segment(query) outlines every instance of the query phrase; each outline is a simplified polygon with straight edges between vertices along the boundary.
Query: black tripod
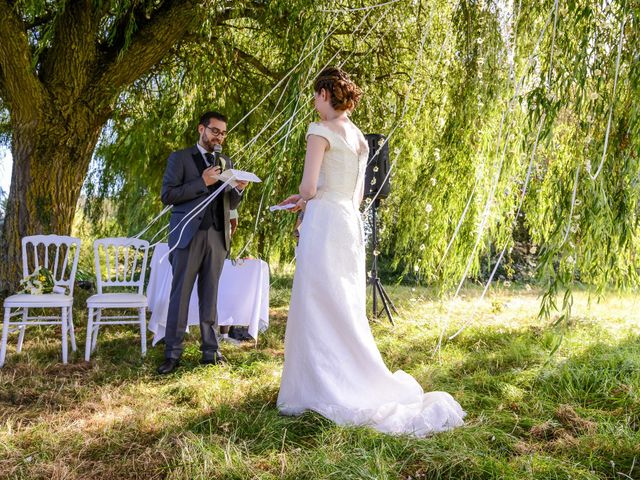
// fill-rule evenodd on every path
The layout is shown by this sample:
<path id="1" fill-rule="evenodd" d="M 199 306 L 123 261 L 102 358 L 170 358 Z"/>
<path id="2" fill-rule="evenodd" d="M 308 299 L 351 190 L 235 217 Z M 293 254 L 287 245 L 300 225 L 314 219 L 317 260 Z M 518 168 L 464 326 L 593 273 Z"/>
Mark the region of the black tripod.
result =
<path id="1" fill-rule="evenodd" d="M 379 205 L 379 199 L 374 199 L 371 207 L 372 219 L 372 261 L 370 274 L 367 282 L 372 286 L 372 315 L 374 320 L 378 319 L 383 310 L 386 314 L 391 324 L 395 326 L 395 324 L 389 307 L 397 314 L 397 310 L 383 286 L 378 276 L 377 261 L 378 254 L 377 245 L 377 223 L 376 210 Z M 382 303 L 382 309 L 378 311 L 378 294 Z"/>

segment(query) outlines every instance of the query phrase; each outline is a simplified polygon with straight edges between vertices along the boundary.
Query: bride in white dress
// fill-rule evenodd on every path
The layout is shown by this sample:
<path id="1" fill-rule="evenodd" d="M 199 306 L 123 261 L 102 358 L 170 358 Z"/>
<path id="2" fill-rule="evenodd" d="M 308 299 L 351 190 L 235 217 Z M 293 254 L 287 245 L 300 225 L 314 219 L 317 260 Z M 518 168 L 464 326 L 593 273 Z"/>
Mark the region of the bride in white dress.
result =
<path id="1" fill-rule="evenodd" d="M 415 379 L 403 371 L 391 372 L 386 367 L 373 338 L 366 314 L 365 249 L 361 216 L 359 207 L 363 197 L 364 175 L 368 154 L 368 146 L 361 131 L 349 120 L 348 113 L 354 109 L 361 95 L 360 90 L 342 70 L 332 68 L 322 71 L 315 83 L 315 107 L 322 121 L 310 124 L 307 134 L 307 148 L 300 194 L 290 196 L 280 204 L 296 203 L 292 211 L 304 210 L 296 259 L 296 266 L 285 338 L 285 359 L 277 405 L 284 415 L 298 415 L 307 410 L 312 410 L 339 424 L 352 425 L 367 425 L 386 433 L 425 436 L 461 425 L 465 414 L 460 406 L 447 392 L 425 393 Z"/>

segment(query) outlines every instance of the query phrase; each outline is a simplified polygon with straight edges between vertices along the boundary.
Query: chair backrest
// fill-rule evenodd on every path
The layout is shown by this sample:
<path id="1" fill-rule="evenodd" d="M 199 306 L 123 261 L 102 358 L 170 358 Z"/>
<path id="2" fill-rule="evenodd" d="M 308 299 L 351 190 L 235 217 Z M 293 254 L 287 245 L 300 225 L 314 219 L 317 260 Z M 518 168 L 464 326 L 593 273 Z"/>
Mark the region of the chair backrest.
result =
<path id="1" fill-rule="evenodd" d="M 99 239 L 94 242 L 94 258 L 98 294 L 103 293 L 103 287 L 136 287 L 139 294 L 143 294 L 149 245 L 147 241 L 134 238 L 116 237 Z"/>
<path id="2" fill-rule="evenodd" d="M 23 275 L 24 280 L 40 267 L 47 268 L 52 274 L 56 286 L 64 287 L 69 290 L 69 294 L 73 295 L 74 285 L 80 251 L 80 239 L 75 237 L 54 235 L 35 235 L 22 238 Z"/>

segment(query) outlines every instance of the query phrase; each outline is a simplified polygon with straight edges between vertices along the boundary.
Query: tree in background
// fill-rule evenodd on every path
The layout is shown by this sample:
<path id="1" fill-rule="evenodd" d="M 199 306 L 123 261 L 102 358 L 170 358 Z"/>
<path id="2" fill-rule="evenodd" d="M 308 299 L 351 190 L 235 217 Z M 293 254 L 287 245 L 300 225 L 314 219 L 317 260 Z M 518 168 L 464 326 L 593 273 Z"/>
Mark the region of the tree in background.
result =
<path id="1" fill-rule="evenodd" d="M 213 50 L 228 61 L 229 83 L 216 82 L 217 72 L 202 67 L 203 55 L 187 51 L 155 75 L 153 87 L 131 89 L 113 126 L 113 134 L 102 141 L 94 174 L 99 187 L 89 196 L 112 201 L 128 234 L 136 232 L 161 208 L 156 196 L 167 152 L 194 140 L 190 114 L 207 106 L 211 98 L 197 85 L 215 84 L 215 102 L 230 114 L 232 125 L 242 120 L 225 145 L 242 169 L 255 170 L 266 182 L 250 190 L 243 205 L 242 226 L 236 238 L 237 249 L 275 261 L 291 256 L 290 217 L 271 214 L 265 209 L 297 187 L 304 150 L 304 129 L 314 115 L 307 99 L 313 77 L 325 64 L 342 64 L 364 88 L 365 96 L 353 119 L 365 131 L 389 135 L 392 165 L 392 195 L 381 204 L 381 250 L 387 270 L 400 278 L 440 284 L 443 290 L 461 285 L 467 278 L 490 278 L 498 261 L 508 269 L 516 227 L 535 243 L 538 278 L 547 286 L 550 299 L 578 278 L 595 286 L 637 284 L 639 135 L 639 3 L 623 1 L 597 5 L 587 2 L 400 1 L 370 8 L 377 2 L 341 3 L 299 10 L 295 29 L 282 24 L 270 29 L 241 18 L 212 41 Z M 159 125 L 166 143 L 151 145 L 152 125 Z M 140 219 L 131 220 L 132 205 L 146 202 Z M 228 46 L 256 53 L 249 63 Z M 145 158 L 132 167 L 129 158 Z"/>
<path id="2" fill-rule="evenodd" d="M 204 43 L 231 18 L 259 16 L 263 2 L 220 2 L 203 0 L 129 1 L 86 0 L 56 1 L 24 0 L 16 1 L 0 0 L 0 109 L 4 121 L 3 131 L 10 140 L 14 165 L 0 252 L 0 291 L 14 286 L 19 278 L 20 237 L 37 233 L 69 234 L 78 199 L 94 149 L 102 131 L 126 89 L 153 70 L 179 44 L 196 39 Z"/>
<path id="3" fill-rule="evenodd" d="M 594 5 L 589 1 L 399 1 L 393 2 L 262 2 L 260 14 L 233 14 L 216 28 L 194 29 L 172 48 L 169 54 L 119 93 L 95 152 L 95 161 L 85 184 L 88 214 L 101 234 L 135 234 L 162 209 L 157 196 L 168 152 L 192 143 L 197 113 L 215 106 L 229 115 L 232 132 L 224 147 L 242 169 L 255 171 L 265 182 L 249 190 L 241 211 L 241 227 L 235 238 L 236 249 L 274 261 L 291 258 L 290 216 L 270 214 L 266 208 L 296 189 L 302 169 L 305 128 L 313 116 L 309 93 L 314 76 L 327 64 L 344 66 L 366 92 L 353 120 L 366 132 L 387 134 L 391 145 L 392 195 L 382 203 L 380 240 L 386 268 L 394 275 L 447 288 L 461 285 L 465 279 L 491 276 L 498 263 L 508 264 L 516 227 L 524 229 L 539 251 L 537 270 L 549 293 L 543 305 L 551 309 L 556 295 L 578 278 L 599 287 L 637 285 L 639 164 L 640 6 L 637 1 L 621 0 Z M 98 219 L 107 210 L 110 223 L 101 225 Z"/>

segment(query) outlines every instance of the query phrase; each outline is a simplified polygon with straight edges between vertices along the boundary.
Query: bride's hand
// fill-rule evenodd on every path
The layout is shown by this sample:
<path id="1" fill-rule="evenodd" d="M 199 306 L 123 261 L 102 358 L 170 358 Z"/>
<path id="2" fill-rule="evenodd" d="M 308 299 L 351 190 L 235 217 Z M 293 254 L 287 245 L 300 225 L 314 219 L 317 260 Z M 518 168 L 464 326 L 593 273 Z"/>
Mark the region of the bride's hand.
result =
<path id="1" fill-rule="evenodd" d="M 304 209 L 307 203 L 304 199 L 300 194 L 296 193 L 295 195 L 291 195 L 283 200 L 277 205 L 292 205 L 290 204 L 296 205 L 286 210 L 292 212 L 299 212 L 300 210 L 304 211 Z"/>
<path id="2" fill-rule="evenodd" d="M 297 194 L 293 194 L 278 204 L 279 206 L 283 206 L 289 204 L 296 204 L 302 199 L 301 195 Z M 298 211 L 293 208 L 288 211 Z"/>
<path id="3" fill-rule="evenodd" d="M 305 210 L 307 201 L 303 199 L 299 194 L 298 196 L 299 198 L 295 205 L 296 206 L 292 208 L 288 211 L 294 212 L 303 211 Z"/>
<path id="4" fill-rule="evenodd" d="M 289 204 L 294 204 L 295 206 L 287 210 L 293 212 L 304 211 L 306 207 L 306 202 L 300 194 L 293 194 L 278 204 L 281 206 Z"/>

